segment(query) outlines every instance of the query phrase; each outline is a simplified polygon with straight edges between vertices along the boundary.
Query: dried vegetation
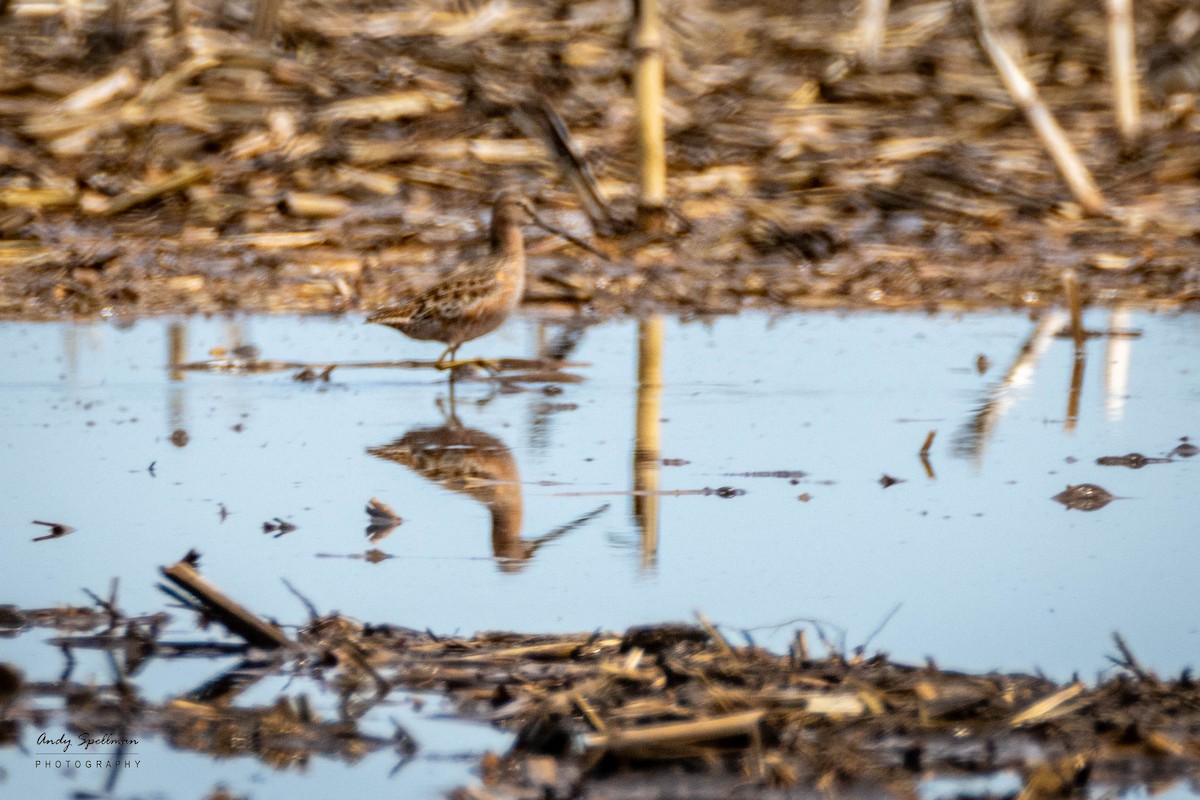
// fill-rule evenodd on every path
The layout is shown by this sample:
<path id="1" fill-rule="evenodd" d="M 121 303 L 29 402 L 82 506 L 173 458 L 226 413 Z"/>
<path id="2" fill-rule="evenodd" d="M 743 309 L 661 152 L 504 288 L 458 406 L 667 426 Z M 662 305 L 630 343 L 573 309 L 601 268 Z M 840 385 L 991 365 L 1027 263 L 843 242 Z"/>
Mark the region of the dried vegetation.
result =
<path id="1" fill-rule="evenodd" d="M 402 2 L 111 0 L 107 3 L 12 0 L 0 15 L 0 311 L 9 316 L 206 310 L 345 310 L 376 307 L 423 286 L 483 245 L 486 198 L 500 185 L 521 185 L 564 227 L 587 236 L 588 218 L 528 110 L 546 101 L 558 112 L 617 220 L 633 218 L 637 177 L 630 6 L 623 2 Z M 662 5 L 669 220 L 664 236 L 608 230 L 600 245 L 615 256 L 609 264 L 549 238 L 533 243 L 528 301 L 589 304 L 602 312 L 653 306 L 725 312 L 743 305 L 1039 305 L 1057 296 L 1061 269 L 1079 269 L 1088 302 L 1191 302 L 1200 297 L 1200 259 L 1199 14 L 1183 0 L 1147 0 L 1133 8 L 1136 52 L 1109 35 L 1102 3 L 988 1 L 993 31 L 983 37 L 969 5 L 940 0 L 874 4 L 869 26 L 834 3 L 710 2 Z M 1040 106 L 1014 101 L 979 46 L 981 40 L 1008 52 L 1087 167 L 1100 200 L 1076 200 L 1029 124 Z M 1119 122 L 1108 77 L 1110 60 L 1140 68 L 1135 85 L 1123 84 Z"/>
<path id="2" fill-rule="evenodd" d="M 397 689 L 443 692 L 463 716 L 500 727 L 516 735 L 507 754 L 485 754 L 479 766 L 480 784 L 458 791 L 458 798 L 675 797 L 810 797 L 841 793 L 914 798 L 923 779 L 1016 773 L 1024 782 L 1020 800 L 1090 796 L 1098 787 L 1163 786 L 1200 775 L 1200 689 L 1188 674 L 1166 681 L 1143 667 L 1118 635 L 1113 673 L 1095 687 L 1018 674 L 964 674 L 847 651 L 822 637 L 823 655 L 810 654 L 805 633 L 821 627 L 802 622 L 788 655 L 776 654 L 750 644 L 735 647 L 701 614 L 697 624 L 655 625 L 611 633 L 540 635 L 493 633 L 448 637 L 392 625 L 366 625 L 309 607 L 310 619 L 293 638 L 232 600 L 199 575 L 194 554 L 162 571 L 175 586 L 163 590 L 236 634 L 245 643 L 168 640 L 166 613 L 134 619 L 120 612 L 115 591 L 95 607 L 26 610 L 0 606 L 0 626 L 9 637 L 32 627 L 54 627 L 62 633 L 48 642 L 66 654 L 67 668 L 59 681 L 25 684 L 19 671 L 0 663 L 0 703 L 5 741 L 19 741 L 22 727 L 54 725 L 125 738 L 162 737 L 173 747 L 224 757 L 251 755 L 278 769 L 302 767 L 317 756 L 351 761 L 390 748 L 403 765 L 421 745 L 399 725 L 391 736 L 366 735 L 358 723 Z M 150 660 L 240 655 L 236 667 L 185 694 L 156 704 L 140 696 L 136 677 Z M 260 706 L 234 700 L 263 678 L 281 675 L 317 691 L 319 707 L 337 709 L 325 719 L 299 689 Z M 112 684 L 86 685 L 72 680 L 75 651 L 107 650 L 113 675 Z"/>

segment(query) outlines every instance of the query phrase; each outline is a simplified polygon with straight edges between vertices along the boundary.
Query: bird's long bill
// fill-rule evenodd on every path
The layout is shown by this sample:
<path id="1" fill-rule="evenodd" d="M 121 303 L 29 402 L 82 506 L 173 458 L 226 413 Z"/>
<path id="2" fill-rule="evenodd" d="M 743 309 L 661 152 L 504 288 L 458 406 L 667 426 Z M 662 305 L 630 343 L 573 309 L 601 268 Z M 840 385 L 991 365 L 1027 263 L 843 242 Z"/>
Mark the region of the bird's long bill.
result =
<path id="1" fill-rule="evenodd" d="M 589 252 L 606 261 L 611 261 L 610 257 L 605 253 L 589 243 L 558 227 L 548 222 L 538 214 L 530 203 L 526 202 L 521 204 L 529 214 L 533 222 L 548 232 L 558 236 L 580 248 Z"/>

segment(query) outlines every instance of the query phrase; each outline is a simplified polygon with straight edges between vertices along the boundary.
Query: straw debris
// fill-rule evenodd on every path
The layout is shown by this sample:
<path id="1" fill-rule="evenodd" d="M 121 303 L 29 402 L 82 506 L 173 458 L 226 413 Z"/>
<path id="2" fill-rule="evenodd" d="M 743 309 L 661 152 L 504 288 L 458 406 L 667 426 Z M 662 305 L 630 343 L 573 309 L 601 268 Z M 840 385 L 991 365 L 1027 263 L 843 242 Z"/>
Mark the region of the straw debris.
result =
<path id="1" fill-rule="evenodd" d="M 878 307 L 1049 306 L 1057 301 L 1062 270 L 1077 269 L 1101 302 L 1189 303 L 1200 297 L 1198 224 L 1200 148 L 1195 137 L 1199 31 L 1184 0 L 1148 4 L 1048 2 L 865 2 L 857 15 L 832 4 L 639 3 L 658 17 L 636 34 L 632 6 L 620 0 L 541 4 L 520 0 L 423 6 L 313 0 L 87 3 L 11 0 L 0 45 L 0 314 L 37 318 L 69 313 L 257 310 L 323 311 L 378 307 L 431 282 L 486 244 L 486 205 L 497 188 L 515 184 L 531 194 L 552 223 L 584 240 L 594 228 L 612 262 L 531 243 L 529 302 L 590 304 L 601 311 L 664 309 L 731 311 L 745 305 Z M 69 272 L 100 242 L 120 245 L 85 288 Z M 648 72 L 662 73 L 662 91 L 649 91 L 642 132 L 630 86 Z M 663 204 L 664 235 L 649 237 L 621 222 Z M 663 152 L 638 163 L 638 139 L 664 141 Z M 361 265 L 340 291 L 331 263 Z M 184 291 L 164 279 L 199 275 Z M 1001 73 L 977 50 L 977 34 Z"/>
<path id="2" fill-rule="evenodd" d="M 161 735 L 174 747 L 225 757 L 248 754 L 273 769 L 287 770 L 319 756 L 353 762 L 382 749 L 391 749 L 402 766 L 421 744 L 399 726 L 392 737 L 364 734 L 357 721 L 398 690 L 438 691 L 450 698 L 459 714 L 514 733 L 510 751 L 483 756 L 483 784 L 459 790 L 458 798 L 620 796 L 621 787 L 637 786 L 638 796 L 725 797 L 736 783 L 741 797 L 777 797 L 779 788 L 805 792 L 876 791 L 912 796 L 925 778 L 1018 773 L 1024 778 L 1020 796 L 1034 800 L 1136 781 L 1157 784 L 1196 775 L 1200 767 L 1200 689 L 1188 674 L 1167 681 L 1144 670 L 1120 635 L 1115 637 L 1119 670 L 1093 687 L 1018 674 L 966 674 L 838 651 L 814 660 L 803 649 L 786 656 L 726 642 L 711 625 L 666 624 L 633 628 L 622 635 L 602 632 L 542 635 L 494 632 L 444 637 L 391 624 L 365 625 L 335 614 L 323 615 L 290 585 L 310 616 L 292 641 L 199 577 L 193 558 L 163 570 L 244 641 L 166 641 L 166 613 L 130 618 L 119 607 L 116 587 L 93 608 L 21 609 L 0 606 L 0 625 L 12 636 L 37 626 L 59 630 L 49 643 L 67 655 L 67 670 L 57 683 L 32 684 L 9 667 L 2 700 L 7 725 L 43 727 L 57 717 L 76 730 L 120 728 L 126 736 Z M 241 654 L 240 663 L 208 682 L 156 704 L 140 697 L 136 677 L 148 661 Z M 266 677 L 312 678 L 311 686 L 337 696 L 338 719 L 322 719 L 304 694 L 283 694 L 258 706 L 232 700 Z M 71 681 L 74 649 L 111 652 L 114 682 L 85 685 Z"/>

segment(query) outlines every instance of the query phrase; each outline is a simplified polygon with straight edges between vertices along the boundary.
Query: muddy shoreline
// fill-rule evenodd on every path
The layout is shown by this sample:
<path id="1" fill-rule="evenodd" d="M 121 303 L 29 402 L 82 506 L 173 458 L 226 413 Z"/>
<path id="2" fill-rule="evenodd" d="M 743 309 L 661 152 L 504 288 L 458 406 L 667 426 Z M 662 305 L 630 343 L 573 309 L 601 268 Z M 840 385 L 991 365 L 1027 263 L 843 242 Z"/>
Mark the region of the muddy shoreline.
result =
<path id="1" fill-rule="evenodd" d="M 0 40 L 0 316 L 10 319 L 204 312 L 363 312 L 411 295 L 486 245 L 486 205 L 499 187 L 520 187 L 559 226 L 596 242 L 610 263 L 548 236 L 531 240 L 528 304 L 565 303 L 599 312 L 728 312 L 743 308 L 1035 308 L 1058 302 L 1063 270 L 1079 272 L 1085 304 L 1195 306 L 1200 299 L 1200 161 L 1196 30 L 1186 3 L 1139 5 L 1135 22 L 1143 75 L 1143 135 L 1135 147 L 1116 140 L 1107 73 L 1103 9 L 1071 3 L 991 3 L 998 24 L 1020 36 L 1028 53 L 1027 70 L 1105 195 L 1106 213 L 1086 216 L 975 44 L 969 20 L 947 2 L 906 3 L 892 9 L 883 50 L 866 65 L 859 58 L 854 17 L 818 3 L 797 17 L 788 4 L 764 3 L 753 12 L 724 2 L 667 10 L 667 135 L 670 223 L 664 235 L 631 234 L 635 173 L 626 8 L 613 0 L 423 14 L 362 1 L 333 7 L 317 0 L 283 5 L 275 39 L 248 37 L 246 8 L 198 1 L 170 20 L 148 3 L 122 3 L 118 18 L 89 6 L 75 16 L 17 2 L 8 10 Z M 608 221 L 599 235 L 529 109 L 553 108 L 607 203 Z"/>
<path id="2" fill-rule="evenodd" d="M 374 752 L 392 751 L 399 770 L 422 746 L 399 722 L 390 736 L 366 733 L 357 722 L 394 692 L 425 691 L 447 696 L 458 715 L 514 734 L 507 753 L 485 752 L 477 765 L 478 782 L 451 795 L 457 798 L 667 797 L 686 787 L 689 796 L 808 797 L 832 791 L 914 797 L 921 780 L 1019 774 L 1025 800 L 1081 796 L 1095 786 L 1163 785 L 1200 776 L 1200 690 L 1188 672 L 1168 680 L 1143 667 L 1120 635 L 1113 635 L 1113 673 L 1094 685 L 1021 674 L 970 674 L 940 669 L 934 661 L 911 666 L 828 639 L 820 626 L 801 625 L 785 654 L 730 641 L 729 634 L 699 613 L 696 622 L 643 625 L 622 632 L 538 635 L 504 632 L 446 636 L 391 624 L 364 624 L 337 614 L 322 614 L 295 589 L 311 616 L 291 634 L 229 598 L 199 573 L 194 553 L 186 559 L 162 570 L 167 595 L 225 627 L 234 637 L 179 639 L 168 612 L 132 617 L 121 611 L 116 591 L 93 606 L 28 609 L 0 606 L 0 629 L 6 637 L 53 631 L 45 643 L 62 651 L 65 668 L 57 681 L 26 681 L 20 670 L 0 663 L 3 743 L 20 742 L 23 728 L 81 731 L 96 739 L 133 742 L 159 736 L 172 747 L 222 758 L 250 756 L 277 770 L 295 769 L 318 757 L 354 763 Z M 190 690 L 156 703 L 141 697 L 138 675 L 152 662 L 237 657 L 237 664 Z M 237 700 L 260 680 L 285 675 L 308 678 L 337 701 L 336 719 L 314 713 L 307 695 L 284 693 L 264 705 Z M 75 652 L 107 652 L 112 670 L 111 684 L 73 681 Z"/>

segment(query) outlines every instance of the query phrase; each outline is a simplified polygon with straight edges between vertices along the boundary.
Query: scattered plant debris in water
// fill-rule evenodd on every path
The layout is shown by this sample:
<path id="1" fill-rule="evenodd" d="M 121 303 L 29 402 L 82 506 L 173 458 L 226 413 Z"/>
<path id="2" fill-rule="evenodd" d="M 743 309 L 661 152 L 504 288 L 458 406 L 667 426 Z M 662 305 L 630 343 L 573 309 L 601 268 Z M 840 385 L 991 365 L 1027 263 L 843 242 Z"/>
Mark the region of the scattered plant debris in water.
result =
<path id="1" fill-rule="evenodd" d="M 387 536 L 404 521 L 391 507 L 376 498 L 371 498 L 366 507 L 366 511 L 369 517 L 370 521 L 366 529 L 366 534 L 372 543 L 377 543 Z"/>
<path id="2" fill-rule="evenodd" d="M 32 524 L 43 526 L 50 529 L 49 533 L 32 539 L 32 541 L 37 542 L 64 537 L 76 531 L 75 528 L 62 523 L 34 520 Z"/>
<path id="3" fill-rule="evenodd" d="M 272 520 L 262 523 L 262 529 L 264 533 L 274 533 L 274 538 L 278 538 L 297 529 L 296 525 L 275 516 Z"/>
<path id="4" fill-rule="evenodd" d="M 733 477 L 764 478 L 798 479 L 806 477 L 809 473 L 798 470 L 775 470 L 773 471 L 757 471 L 734 473 L 726 473 L 726 475 Z"/>
<path id="5" fill-rule="evenodd" d="M 1180 444 L 1171 451 L 1171 455 L 1182 458 L 1190 458 L 1200 454 L 1200 448 L 1189 441 L 1189 437 L 1185 436 L 1181 437 Z"/>
<path id="6" fill-rule="evenodd" d="M 293 375 L 292 379 L 298 382 L 330 382 L 332 373 L 337 365 L 330 365 L 318 371 L 307 367 L 302 369 Z"/>
<path id="7" fill-rule="evenodd" d="M 1097 458 L 1096 463 L 1103 466 L 1122 466 L 1134 469 L 1139 469 L 1150 464 L 1171 463 L 1171 458 L 1162 458 L 1148 457 L 1138 453 L 1131 453 L 1121 456 L 1108 456 Z"/>
<path id="8" fill-rule="evenodd" d="M 1052 499 L 1064 505 L 1068 510 L 1073 509 L 1084 511 L 1095 511 L 1103 508 L 1116 498 L 1104 488 L 1094 484 L 1080 484 L 1076 485 L 1068 485 L 1066 489 L 1053 497 Z"/>
<path id="9" fill-rule="evenodd" d="M 1060 797 L 1110 782 L 1155 784 L 1196 775 L 1200 765 L 1200 686 L 1186 673 L 1176 680 L 1162 679 L 1140 664 L 1125 640 L 1114 634 L 1116 671 L 1095 687 L 1019 674 L 972 674 L 895 663 L 882 654 L 847 653 L 827 640 L 824 655 L 810 654 L 802 627 L 787 655 L 729 643 L 710 620 L 633 627 L 623 634 L 601 632 L 542 635 L 493 632 L 448 637 L 391 624 L 365 625 L 335 614 L 322 616 L 299 593 L 311 616 L 295 637 L 236 603 L 199 574 L 195 554 L 162 571 L 176 586 L 163 589 L 243 641 L 164 641 L 165 613 L 131 618 L 119 610 L 115 594 L 96 608 L 0 609 L 0 622 L 12 636 L 36 626 L 60 631 L 49 643 L 68 655 L 67 669 L 58 682 L 32 683 L 13 666 L 0 664 L 0 714 L 13 733 L 54 720 L 77 730 L 121 729 L 123 736 L 160 735 L 174 748 L 225 757 L 247 755 L 281 771 L 319 756 L 352 762 L 388 749 L 402 766 L 421 745 L 399 725 L 390 735 L 366 735 L 356 721 L 398 689 L 445 693 L 462 717 L 491 723 L 516 735 L 508 753 L 485 755 L 480 765 L 482 784 L 459 790 L 459 798 L 547 798 L 624 796 L 616 787 L 640 787 L 637 796 L 658 797 L 659 788 L 698 797 L 726 797 L 735 784 L 744 798 L 857 788 L 911 797 L 925 778 L 1019 773 L 1028 798 Z M 224 675 L 160 704 L 141 698 L 136 677 L 148 661 L 239 654 L 243 659 Z M 303 696 L 284 694 L 263 705 L 230 704 L 230 699 L 268 676 L 310 677 L 338 697 L 339 717 L 322 720 Z M 113 684 L 81 683 L 71 680 L 75 649 L 108 651 L 115 671 Z"/>

